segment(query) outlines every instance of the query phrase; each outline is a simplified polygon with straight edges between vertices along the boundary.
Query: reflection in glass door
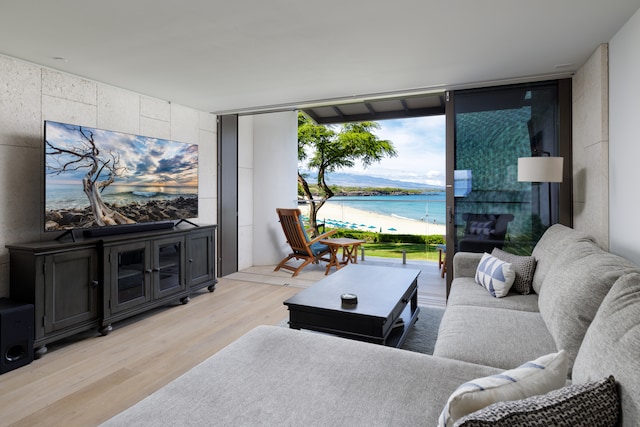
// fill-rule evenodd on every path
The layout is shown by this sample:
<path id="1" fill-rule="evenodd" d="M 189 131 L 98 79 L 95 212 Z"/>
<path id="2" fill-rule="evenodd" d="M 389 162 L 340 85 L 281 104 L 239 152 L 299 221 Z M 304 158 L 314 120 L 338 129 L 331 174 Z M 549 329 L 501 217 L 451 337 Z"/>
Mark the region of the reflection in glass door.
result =
<path id="1" fill-rule="evenodd" d="M 496 247 L 517 254 L 529 254 L 542 233 L 552 224 L 560 222 L 559 184 L 518 182 L 518 158 L 537 156 L 563 156 L 560 127 L 561 117 L 559 81 L 548 82 L 455 92 L 453 107 L 453 125 L 447 129 L 454 132 L 453 161 L 448 163 L 453 173 L 452 197 L 448 199 L 450 218 L 448 236 L 453 239 L 453 251 L 490 252 Z"/>

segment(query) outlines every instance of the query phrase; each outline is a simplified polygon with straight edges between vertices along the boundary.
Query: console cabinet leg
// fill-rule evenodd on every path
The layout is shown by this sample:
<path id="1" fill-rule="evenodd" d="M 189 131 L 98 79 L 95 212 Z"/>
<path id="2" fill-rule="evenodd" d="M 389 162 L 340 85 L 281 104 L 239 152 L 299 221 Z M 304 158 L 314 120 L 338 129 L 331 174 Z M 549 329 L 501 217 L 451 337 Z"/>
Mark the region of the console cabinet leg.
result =
<path id="1" fill-rule="evenodd" d="M 46 346 L 43 345 L 43 346 L 35 348 L 34 351 L 34 359 L 40 359 L 43 355 L 47 353 L 48 350 Z"/>

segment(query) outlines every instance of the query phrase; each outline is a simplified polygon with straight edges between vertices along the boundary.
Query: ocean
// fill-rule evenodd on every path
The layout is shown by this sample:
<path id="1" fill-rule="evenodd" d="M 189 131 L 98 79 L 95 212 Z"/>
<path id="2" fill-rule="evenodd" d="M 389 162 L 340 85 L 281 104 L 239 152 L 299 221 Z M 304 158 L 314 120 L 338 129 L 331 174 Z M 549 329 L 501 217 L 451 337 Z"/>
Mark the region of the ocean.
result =
<path id="1" fill-rule="evenodd" d="M 140 203 L 145 203 L 151 200 L 169 200 L 181 197 L 197 197 L 197 188 L 166 187 L 152 186 L 125 186 L 111 185 L 106 188 L 102 194 L 102 199 L 107 203 L 121 206 L 125 206 L 133 202 Z M 77 208 L 81 209 L 89 206 L 89 202 L 87 197 L 82 190 L 81 185 L 49 184 L 46 188 L 45 210 L 55 210 Z"/>
<path id="2" fill-rule="evenodd" d="M 328 202 L 337 204 L 341 204 L 345 206 L 373 213 L 428 222 L 444 225 L 446 220 L 446 206 L 445 191 L 440 192 L 430 192 L 421 194 L 403 195 L 375 196 L 367 196 L 347 197 L 337 196 L 330 198 Z"/>

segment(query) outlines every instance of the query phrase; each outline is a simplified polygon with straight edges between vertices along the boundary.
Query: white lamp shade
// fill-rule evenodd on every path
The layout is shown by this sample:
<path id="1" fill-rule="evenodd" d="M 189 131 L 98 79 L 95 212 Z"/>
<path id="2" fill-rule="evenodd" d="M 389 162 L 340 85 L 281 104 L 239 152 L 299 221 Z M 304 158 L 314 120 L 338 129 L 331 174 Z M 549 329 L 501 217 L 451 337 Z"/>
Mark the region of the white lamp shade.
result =
<path id="1" fill-rule="evenodd" d="M 518 159 L 518 182 L 562 182 L 563 178 L 563 157 L 524 157 Z"/>

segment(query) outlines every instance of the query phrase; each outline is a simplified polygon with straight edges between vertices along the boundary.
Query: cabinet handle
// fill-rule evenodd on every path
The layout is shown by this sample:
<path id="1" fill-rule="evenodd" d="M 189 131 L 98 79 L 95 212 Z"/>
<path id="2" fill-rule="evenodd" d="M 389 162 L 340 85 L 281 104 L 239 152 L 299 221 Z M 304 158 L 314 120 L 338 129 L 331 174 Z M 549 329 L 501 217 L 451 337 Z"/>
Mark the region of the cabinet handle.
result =
<path id="1" fill-rule="evenodd" d="M 95 288 L 97 288 L 99 284 L 100 283 L 96 280 L 93 280 L 89 283 Z"/>
<path id="2" fill-rule="evenodd" d="M 193 259 L 189 259 L 188 261 L 189 263 L 193 263 Z"/>
<path id="3" fill-rule="evenodd" d="M 152 269 L 154 270 L 151 271 L 155 272 L 159 272 L 160 270 L 160 268 L 156 268 L 158 267 Z"/>
<path id="4" fill-rule="evenodd" d="M 145 272 L 150 274 L 150 272 L 151 274 L 153 270 L 151 269 L 146 269 Z"/>

